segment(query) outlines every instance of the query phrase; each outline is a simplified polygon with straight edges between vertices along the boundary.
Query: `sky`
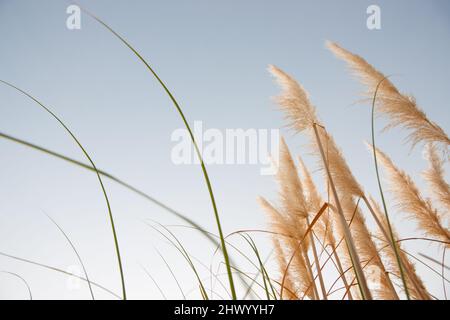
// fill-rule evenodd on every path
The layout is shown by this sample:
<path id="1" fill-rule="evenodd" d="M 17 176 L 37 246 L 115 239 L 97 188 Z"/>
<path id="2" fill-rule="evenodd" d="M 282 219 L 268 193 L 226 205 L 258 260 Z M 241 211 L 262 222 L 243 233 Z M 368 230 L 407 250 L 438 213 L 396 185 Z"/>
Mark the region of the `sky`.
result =
<path id="1" fill-rule="evenodd" d="M 342 150 L 356 177 L 368 193 L 378 196 L 371 158 L 363 143 L 370 138 L 370 107 L 359 101 L 362 88 L 346 69 L 325 47 L 325 40 L 331 40 L 362 56 L 391 78 L 401 91 L 413 94 L 426 114 L 449 132 L 450 70 L 450 4 L 447 0 L 424 1 L 409 0 L 383 1 L 348 0 L 344 1 L 200 1 L 156 1 L 92 0 L 79 3 L 101 18 L 132 44 L 155 69 L 177 98 L 189 122 L 202 121 L 204 128 L 227 129 L 280 129 L 294 155 L 302 155 L 314 172 L 315 159 L 307 154 L 306 139 L 285 128 L 285 121 L 271 98 L 280 91 L 267 70 L 269 64 L 276 65 L 295 77 L 308 91 L 321 119 Z M 175 165 L 171 159 L 171 133 L 184 126 L 169 98 L 141 62 L 115 37 L 86 14 L 81 14 L 81 30 L 69 30 L 66 26 L 68 2 L 52 0 L 33 1 L 17 0 L 0 0 L 0 78 L 28 91 L 60 116 L 86 148 L 98 167 L 111 173 L 198 222 L 207 230 L 217 233 L 207 189 L 199 165 Z M 91 279 L 120 294 L 120 282 L 106 206 L 95 174 L 6 140 L 0 139 L 0 251 L 68 270 L 79 269 L 77 259 L 64 237 L 46 216 L 52 216 L 70 237 L 82 257 Z M 205 264 L 199 267 L 205 275 L 211 260 L 219 267 L 220 257 L 198 232 L 182 227 L 184 223 L 160 208 L 111 181 L 104 180 L 116 221 L 129 298 L 148 299 L 163 297 L 145 271 L 156 278 L 168 298 L 183 298 L 159 252 L 168 261 L 188 298 L 200 298 L 193 274 L 179 253 L 148 225 L 169 224 L 192 255 Z M 209 170 L 225 234 L 244 229 L 268 229 L 268 220 L 255 200 L 260 195 L 276 202 L 277 190 L 273 176 L 262 176 L 258 165 L 210 165 Z M 0 88 L 0 131 L 21 138 L 85 162 L 81 151 L 57 122 L 31 101 L 3 84 Z M 16 273 L 27 280 L 35 299 L 90 299 L 88 287 L 62 274 L 0 256 L 0 270 Z M 420 173 L 426 168 L 421 145 L 412 150 L 404 142 L 405 133 L 399 130 L 377 134 L 378 145 L 385 151 L 423 187 Z M 0 299 L 28 299 L 27 290 L 19 278 L 0 272 Z M 418 263 L 417 268 L 433 294 L 442 298 L 442 283 L 437 276 Z M 381 7 L 381 30 L 368 30 L 366 8 L 373 3 Z M 440 257 L 441 252 L 429 244 L 415 241 L 405 244 L 408 251 Z M 394 218 L 402 236 L 415 235 L 414 226 L 397 213 Z M 255 233 L 255 238 L 266 256 L 271 252 L 267 237 Z M 96 298 L 112 298 L 109 294 L 95 288 Z M 242 248 L 246 245 L 236 237 L 231 240 Z M 385 121 L 380 119 L 376 126 L 381 129 Z M 315 172 L 315 178 L 320 185 L 320 173 Z"/>

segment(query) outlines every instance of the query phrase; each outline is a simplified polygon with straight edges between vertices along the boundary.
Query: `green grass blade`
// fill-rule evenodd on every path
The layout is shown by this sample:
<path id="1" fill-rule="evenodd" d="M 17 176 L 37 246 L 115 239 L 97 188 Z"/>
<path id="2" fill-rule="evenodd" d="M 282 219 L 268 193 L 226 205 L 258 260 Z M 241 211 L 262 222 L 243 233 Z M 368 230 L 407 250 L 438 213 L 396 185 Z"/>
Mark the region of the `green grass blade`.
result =
<path id="1" fill-rule="evenodd" d="M 147 223 L 146 222 L 147 226 L 148 226 L 156 231 L 167 240 L 178 250 L 188 263 L 193 271 L 199 283 L 200 288 L 202 292 L 202 296 L 207 298 L 205 299 L 208 300 L 208 296 L 202 281 L 196 268 L 189 255 L 189 254 L 182 244 L 178 239 L 173 233 L 173 232 L 163 225 L 158 223 L 159 226 L 161 227 L 172 236 L 174 240 L 171 239 L 171 238 L 155 227 Z"/>
<path id="2" fill-rule="evenodd" d="M 263 283 L 265 288 L 267 299 L 270 300 L 271 298 L 270 294 L 272 294 L 274 299 L 277 300 L 276 293 L 264 264 L 265 264 L 262 260 L 257 247 L 256 244 L 251 236 L 247 234 L 241 234 L 241 235 L 247 242 L 250 246 L 254 252 L 257 258 L 260 268 L 258 273 L 261 273 L 261 275 L 263 279 Z M 271 292 L 269 292 L 269 287 L 270 289 Z"/>
<path id="3" fill-rule="evenodd" d="M 419 252 L 418 254 L 424 258 L 436 264 L 437 264 L 443 268 L 444 268 L 448 270 L 450 270 L 450 267 L 442 263 L 442 261 L 439 261 L 425 254 Z"/>
<path id="4" fill-rule="evenodd" d="M 247 290 L 243 297 L 242 296 L 242 300 L 245 300 L 251 291 L 253 286 L 257 281 L 258 276 L 259 278 L 260 272 L 258 272 L 253 278 L 249 285 L 248 284 Z M 274 297 L 276 301 L 277 299 L 277 295 L 276 291 L 272 285 L 271 283 L 272 281 L 269 276 L 266 270 L 265 271 L 266 278 L 270 280 L 269 283 L 271 287 L 272 294 Z M 265 265 L 272 255 L 273 249 L 263 262 L 263 266 L 265 266 Z"/>
<path id="5" fill-rule="evenodd" d="M 203 235 L 216 246 L 220 243 L 206 231 L 197 223 L 191 219 L 175 210 L 151 196 L 126 182 L 101 169 L 97 169 L 99 174 L 115 182 L 129 190 L 146 199 L 163 209 L 181 219 L 193 227 L 202 232 Z M 95 172 L 95 169 L 91 166 L 56 152 L 10 135 L 0 132 L 0 137 L 5 139 L 25 146 L 52 156 L 88 170 Z"/>
<path id="6" fill-rule="evenodd" d="M 169 271 L 176 284 L 182 295 L 184 300 L 186 300 L 186 297 L 184 292 L 178 280 L 171 267 L 166 260 L 162 254 L 155 248 L 156 251 L 160 257 L 163 261 L 165 265 Z"/>
<path id="7" fill-rule="evenodd" d="M 146 67 L 150 72 L 153 75 L 169 97 L 181 118 L 185 126 L 188 131 L 201 165 L 202 172 L 207 186 L 214 212 L 214 214 L 220 238 L 221 246 L 227 270 L 230 287 L 230 289 L 233 299 L 237 299 L 233 277 L 231 270 L 231 266 L 224 238 L 221 224 L 216 203 L 209 176 L 207 172 L 205 164 L 191 128 L 180 106 L 172 93 L 154 70 L 147 62 L 126 40 L 100 19 L 85 9 L 80 8 L 86 13 L 103 26 L 129 48 Z"/>
<path id="8" fill-rule="evenodd" d="M 2 252 L 0 252 L 0 255 L 15 260 L 23 262 L 29 264 L 41 267 L 42 268 L 53 271 L 73 277 L 87 282 L 88 281 L 94 286 L 110 294 L 119 299 L 121 299 L 121 297 L 109 289 L 95 282 L 86 279 L 73 273 L 68 272 L 59 268 L 48 265 L 38 262 L 23 258 L 12 255 Z"/>
<path id="9" fill-rule="evenodd" d="M 262 262 L 260 259 L 259 254 L 255 246 L 254 245 L 253 241 L 250 241 L 247 237 L 249 236 L 245 234 L 241 234 L 242 238 L 247 242 L 254 252 L 258 259 L 260 269 L 258 269 L 258 273 L 256 274 L 261 274 L 263 282 L 264 288 L 266 294 L 267 300 L 270 300 L 270 295 L 266 279 L 265 275 L 263 271 L 263 267 Z"/>
<path id="10" fill-rule="evenodd" d="M 77 258 L 81 265 L 85 276 L 86 277 L 90 293 L 92 300 L 95 300 L 94 294 L 92 288 L 91 283 L 89 280 L 88 274 L 82 259 L 77 250 L 75 246 L 66 233 L 52 217 L 45 213 L 46 215 L 51 221 L 59 230 L 63 235 L 73 250 L 77 257 Z"/>
<path id="11" fill-rule="evenodd" d="M 0 82 L 14 89 L 23 94 L 38 104 L 41 108 L 55 119 L 65 130 L 72 138 L 81 150 L 88 160 L 94 169 L 96 173 L 99 183 L 107 205 L 108 213 L 113 235 L 116 254 L 117 256 L 119 269 L 121 280 L 122 287 L 123 299 L 126 300 L 126 294 L 124 274 L 123 269 L 120 252 L 117 234 L 110 204 L 108 196 L 102 180 L 100 175 L 93 161 L 83 146 L 72 132 L 59 117 L 42 103 L 30 94 L 6 81 L 0 80 Z"/>
<path id="12" fill-rule="evenodd" d="M 166 225 L 166 227 L 178 227 L 192 229 L 200 231 L 207 234 L 212 237 L 215 238 L 219 238 L 219 236 L 213 233 L 203 229 L 199 230 L 198 228 L 193 226 L 177 225 Z M 256 268 L 258 267 L 253 263 L 249 257 L 245 255 L 242 251 L 226 239 L 231 235 L 227 235 L 226 237 L 225 235 L 225 241 L 227 245 L 241 255 L 251 263 Z M 244 286 L 248 287 L 249 285 L 246 281 L 244 277 L 239 273 L 237 273 L 237 276 L 241 281 Z M 219 242 L 216 242 L 214 253 L 212 260 L 213 260 L 218 250 L 220 250 L 220 246 Z M 230 261 L 232 265 L 236 265 L 235 264 L 231 258 L 230 257 Z M 211 274 L 212 276 L 212 273 L 211 268 L 209 268 Z M 152 221 L 155 222 L 157 221 Z"/>
<path id="13" fill-rule="evenodd" d="M 13 272 L 5 271 L 0 271 L 2 273 L 11 275 L 21 280 L 25 285 L 28 291 L 29 296 L 30 300 L 33 300 L 31 289 L 27 281 L 21 276 L 20 275 Z"/>
<path id="14" fill-rule="evenodd" d="M 158 283 L 150 273 L 145 267 L 141 265 L 141 267 L 149 278 L 150 278 L 164 299 L 167 300 L 167 298 Z"/>
<path id="15" fill-rule="evenodd" d="M 381 198 L 386 219 L 389 231 L 390 239 L 393 246 L 402 281 L 407 299 L 410 300 L 410 296 L 408 288 L 405 274 L 402 262 L 398 250 L 398 246 L 395 240 L 388 212 L 383 190 L 380 177 L 378 164 L 377 157 L 375 137 L 375 111 L 377 94 L 381 84 L 389 77 L 384 77 L 377 85 L 373 98 L 372 102 L 371 119 L 371 134 L 374 163 L 377 181 L 378 186 Z"/>

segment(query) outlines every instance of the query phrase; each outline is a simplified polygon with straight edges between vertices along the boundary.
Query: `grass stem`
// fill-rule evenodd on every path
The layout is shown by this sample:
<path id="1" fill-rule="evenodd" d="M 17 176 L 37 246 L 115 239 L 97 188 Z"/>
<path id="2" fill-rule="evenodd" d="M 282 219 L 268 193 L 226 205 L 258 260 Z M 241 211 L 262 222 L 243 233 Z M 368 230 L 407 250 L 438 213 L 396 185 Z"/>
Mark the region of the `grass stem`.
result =
<path id="1" fill-rule="evenodd" d="M 30 94 L 8 82 L 0 80 L 0 82 L 18 91 L 26 96 L 38 104 L 41 108 L 55 119 L 64 129 L 72 138 L 81 150 L 88 160 L 95 171 L 97 177 L 104 197 L 106 202 L 108 213 L 113 235 L 116 254 L 118 262 L 122 288 L 123 300 L 126 300 L 126 294 L 124 274 L 123 269 L 119 246 L 118 239 L 111 207 L 107 193 L 100 175 L 92 159 L 87 152 L 83 146 L 73 133 L 59 117 L 42 103 Z"/>
<path id="2" fill-rule="evenodd" d="M 231 294 L 232 294 L 233 300 L 237 299 L 236 293 L 230 261 L 224 239 L 221 223 L 211 183 L 202 155 L 189 124 L 180 106 L 174 96 L 159 76 L 149 64 L 126 40 L 100 19 L 88 11 L 80 7 L 84 12 L 103 26 L 116 37 L 133 52 L 136 56 L 146 67 L 162 87 L 169 97 L 181 118 L 189 134 L 196 153 L 200 161 L 201 167 L 207 187 L 210 197 L 220 238 L 221 246 L 227 271 Z"/>
<path id="3" fill-rule="evenodd" d="M 368 287 L 366 279 L 361 267 L 359 258 L 353 239 L 351 235 L 350 230 L 345 219 L 344 213 L 340 203 L 330 170 L 326 160 L 323 147 L 319 135 L 316 124 L 314 122 L 313 128 L 316 139 L 326 171 L 337 209 L 337 213 L 339 218 L 340 223 L 344 231 L 344 234 L 347 247 L 355 273 L 359 288 L 363 299 L 372 300 L 372 297 Z"/>
<path id="4" fill-rule="evenodd" d="M 310 238 L 313 255 L 318 275 L 319 282 L 322 294 L 324 300 L 328 300 L 327 298 L 327 294 L 322 274 L 321 267 L 318 256 L 316 247 L 315 245 L 314 236 L 313 232 L 310 232 Z M 309 217 L 306 217 L 307 221 L 308 227 L 310 223 L 309 221 Z"/>
<path id="5" fill-rule="evenodd" d="M 377 94 L 379 89 L 381 85 L 388 77 L 384 77 L 377 85 L 374 94 L 372 102 L 371 119 L 371 134 L 372 144 L 374 163 L 377 181 L 378 186 L 382 202 L 387 224 L 389 232 L 389 236 L 388 240 L 392 245 L 395 254 L 401 277 L 407 299 L 410 300 L 410 296 L 408 288 L 405 274 L 402 262 L 399 253 L 398 246 L 395 241 L 393 232 L 388 212 L 383 190 L 380 177 L 377 156 L 375 138 L 375 110 Z"/>

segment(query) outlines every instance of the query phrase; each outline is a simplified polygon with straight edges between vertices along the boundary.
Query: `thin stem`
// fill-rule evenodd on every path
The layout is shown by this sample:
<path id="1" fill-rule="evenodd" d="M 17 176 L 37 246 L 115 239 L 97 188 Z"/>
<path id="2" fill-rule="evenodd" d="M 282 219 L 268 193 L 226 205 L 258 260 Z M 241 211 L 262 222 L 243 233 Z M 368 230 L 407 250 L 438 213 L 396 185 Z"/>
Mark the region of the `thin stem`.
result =
<path id="1" fill-rule="evenodd" d="M 333 251 L 333 255 L 334 257 L 343 281 L 343 283 L 347 291 L 349 300 L 353 300 L 353 297 L 348 283 L 343 270 L 342 264 L 341 264 L 339 256 L 338 256 L 336 251 L 335 248 L 332 247 Z"/>
<path id="2" fill-rule="evenodd" d="M 394 250 L 395 250 L 393 246 L 392 242 L 381 222 L 377 216 L 370 203 L 365 195 L 362 196 L 362 197 L 377 224 L 387 241 Z M 392 282 L 389 276 L 387 274 L 386 279 L 390 288 L 392 292 L 396 297 L 398 299 L 399 299 L 398 295 Z"/>
<path id="3" fill-rule="evenodd" d="M 0 80 L 0 82 L 20 92 L 35 102 L 58 122 L 72 138 L 82 151 L 88 160 L 95 171 L 97 177 L 104 197 L 107 205 L 108 213 L 113 235 L 116 254 L 118 261 L 118 263 L 121 281 L 123 297 L 123 300 L 126 300 L 126 294 L 124 274 L 123 269 L 120 252 L 117 234 L 110 204 L 108 196 L 99 172 L 98 171 L 93 161 L 83 146 L 71 131 L 59 117 L 48 108 L 44 105 L 38 100 L 28 93 L 21 89 L 5 81 Z"/>
<path id="4" fill-rule="evenodd" d="M 397 245 L 394 240 L 394 234 L 392 229 L 385 199 L 380 177 L 378 165 L 376 148 L 375 137 L 375 112 L 376 100 L 377 94 L 381 84 L 389 77 L 384 77 L 377 85 L 373 98 L 372 102 L 371 119 L 371 135 L 372 141 L 374 162 L 378 186 L 388 227 L 389 230 L 390 240 L 389 240 L 392 244 L 396 258 L 399 269 L 405 292 L 407 299 L 410 300 L 410 295 L 408 290 L 406 277 L 403 269 L 403 265 L 399 254 Z"/>
<path id="5" fill-rule="evenodd" d="M 444 247 L 443 250 L 442 261 L 441 265 L 442 281 L 443 289 L 445 300 L 448 300 L 447 295 L 447 293 L 445 281 L 444 278 L 445 280 L 445 261 L 446 247 Z"/>
<path id="6" fill-rule="evenodd" d="M 308 272 L 311 283 L 309 290 L 312 288 L 313 292 L 313 299 L 318 300 L 319 300 L 319 296 L 316 284 L 314 278 L 313 271 L 312 273 L 311 263 L 308 254 L 307 250 L 302 250 L 304 251 L 303 255 L 305 260 L 307 272 Z M 301 245 L 304 246 L 304 244 Z M 308 290 L 306 291 L 307 293 L 308 291 Z"/>
<path id="7" fill-rule="evenodd" d="M 59 273 L 73 277 L 83 281 L 89 281 L 85 278 L 75 274 L 55 267 L 38 262 L 23 258 L 15 256 L 2 252 L 0 252 L 0 255 L 3 256 L 7 257 L 11 259 L 23 262 L 43 268 L 48 270 L 55 271 Z M 94 286 L 106 292 L 119 299 L 121 299 L 121 297 L 117 294 L 105 287 L 93 281 L 89 280 L 90 283 Z"/>
<path id="8" fill-rule="evenodd" d="M 86 277 L 90 293 L 92 300 L 95 300 L 94 294 L 92 288 L 91 283 L 89 280 L 88 274 L 82 259 L 77 250 L 75 246 L 66 233 L 52 217 L 45 213 L 46 215 L 51 221 L 59 230 L 63 235 L 73 250 L 77 257 L 77 258 L 81 265 L 85 276 Z"/>
<path id="9" fill-rule="evenodd" d="M 115 182 L 129 190 L 146 199 L 170 213 L 181 219 L 198 230 L 216 246 L 220 243 L 207 232 L 197 223 L 191 219 L 165 204 L 144 192 L 124 181 L 101 169 L 97 169 L 99 174 Z M 7 134 L 0 132 L 0 137 L 25 146 L 63 160 L 87 170 L 95 172 L 94 168 L 88 164 L 79 161 L 43 147 Z"/>
<path id="10" fill-rule="evenodd" d="M 5 271 L 0 271 L 2 273 L 11 275 L 17 278 L 22 281 L 25 285 L 28 291 L 29 296 L 30 300 L 33 300 L 31 289 L 27 281 L 21 276 L 20 275 L 13 272 Z"/>
<path id="11" fill-rule="evenodd" d="M 310 238 L 312 250 L 316 267 L 318 274 L 319 283 L 321 288 L 322 295 L 324 300 L 328 300 L 325 285 L 324 283 L 322 274 L 318 257 L 314 239 L 314 236 L 313 232 L 310 232 Z M 309 217 L 307 217 L 307 223 L 309 227 Z"/>
<path id="12" fill-rule="evenodd" d="M 295 249 L 291 255 L 289 260 L 284 271 L 281 283 L 280 296 L 280 301 L 283 297 L 283 293 L 285 288 L 285 282 L 287 278 L 288 272 L 289 269 L 293 261 L 296 254 L 301 247 L 302 244 L 315 224 L 326 209 L 327 209 L 328 205 L 329 204 L 325 203 L 324 204 L 314 218 L 311 223 L 308 227 L 303 236 L 299 241 L 296 248 Z"/>
<path id="13" fill-rule="evenodd" d="M 169 97 L 181 118 L 189 134 L 196 153 L 200 161 L 201 167 L 208 190 L 210 197 L 218 230 L 220 238 L 221 246 L 226 266 L 230 288 L 233 300 L 237 299 L 233 277 L 231 270 L 231 266 L 224 238 L 221 224 L 216 203 L 209 176 L 199 148 L 189 124 L 179 104 L 169 89 L 150 65 L 128 42 L 104 22 L 88 11 L 80 7 L 83 11 L 103 26 L 109 31 L 131 50 L 136 56 L 147 68 L 164 90 Z"/>
<path id="14" fill-rule="evenodd" d="M 347 247 L 349 254 L 355 273 L 362 297 L 364 299 L 372 300 L 371 294 L 367 285 L 367 281 L 366 280 L 360 264 L 360 260 L 349 229 L 347 224 L 345 218 L 337 193 L 329 167 L 327 164 L 322 144 L 319 135 L 316 124 L 314 122 L 313 127 L 315 135 L 326 171 L 330 185 L 336 204 L 339 220 L 343 229 Z"/>
<path id="15" fill-rule="evenodd" d="M 167 298 L 164 293 L 160 287 L 158 283 L 151 274 L 145 267 L 141 265 L 141 267 L 146 274 L 152 281 L 153 283 L 157 288 L 161 295 L 164 299 L 165 300 L 167 300 Z"/>

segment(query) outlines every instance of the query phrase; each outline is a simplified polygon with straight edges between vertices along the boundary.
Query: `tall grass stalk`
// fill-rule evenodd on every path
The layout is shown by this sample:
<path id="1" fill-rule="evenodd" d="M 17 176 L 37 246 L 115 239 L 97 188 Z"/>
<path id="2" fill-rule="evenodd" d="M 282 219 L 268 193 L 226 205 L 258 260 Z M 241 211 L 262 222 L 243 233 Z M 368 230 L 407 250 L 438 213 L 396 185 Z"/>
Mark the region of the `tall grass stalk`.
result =
<path id="1" fill-rule="evenodd" d="M 41 108 L 55 119 L 64 129 L 72 138 L 81 150 L 88 160 L 95 171 L 97 177 L 104 197 L 106 202 L 108 213 L 113 235 L 116 254 L 117 258 L 121 281 L 122 288 L 123 300 L 126 300 L 126 292 L 124 275 L 118 240 L 117 234 L 110 204 L 108 196 L 101 177 L 92 159 L 87 152 L 83 146 L 76 137 L 73 133 L 59 117 L 42 103 L 30 94 L 6 81 L 0 80 L 0 82 L 14 89 L 23 94 L 38 104 Z"/>
<path id="2" fill-rule="evenodd" d="M 322 274 L 321 267 L 318 256 L 315 244 L 314 236 L 313 232 L 310 232 L 310 239 L 312 251 L 313 253 L 314 261 L 316 268 L 323 299 L 328 301 L 327 297 L 326 290 Z M 310 225 L 309 218 L 308 216 L 307 219 L 307 223 L 308 227 Z"/>
<path id="3" fill-rule="evenodd" d="M 158 206 L 171 214 L 184 221 L 194 229 L 200 232 L 204 236 L 216 247 L 220 248 L 220 242 L 215 239 L 220 237 L 207 231 L 200 225 L 190 218 L 165 204 L 141 190 L 125 181 L 103 170 L 97 168 L 98 173 L 102 176 L 107 178 Z M 84 169 L 95 172 L 94 168 L 88 164 L 81 162 L 69 157 L 22 139 L 17 138 L 2 132 L 0 132 L 0 137 L 13 142 L 30 148 L 60 159 Z M 239 272 L 238 276 L 243 284 L 247 285 L 246 281 Z M 233 264 L 233 261 L 230 257 L 230 263 Z"/>
<path id="4" fill-rule="evenodd" d="M 253 289 L 253 285 L 256 283 L 259 276 L 261 270 L 258 270 L 258 273 L 254 276 L 241 300 L 244 300 L 249 296 Z M 274 251 L 273 249 L 267 256 L 265 260 L 263 261 L 260 269 L 263 269 L 265 273 L 267 278 L 269 278 L 269 275 L 265 267 L 266 263 L 268 262 L 272 255 Z M 277 299 L 277 294 L 271 282 L 268 284 L 270 284 L 273 296 L 274 296 L 275 300 Z M 258 249 L 255 246 L 256 250 Z"/>
<path id="5" fill-rule="evenodd" d="M 270 278 L 265 267 L 258 250 L 256 244 L 250 235 L 246 234 L 241 234 L 242 238 L 247 242 L 254 252 L 257 258 L 259 264 L 259 268 L 260 268 L 258 271 L 257 276 L 260 274 L 263 280 L 264 289 L 268 300 L 271 300 L 271 293 L 273 297 L 276 301 L 276 294 Z M 252 281 L 253 284 L 256 281 Z M 251 289 L 251 287 L 248 288 Z"/>
<path id="6" fill-rule="evenodd" d="M 312 269 L 312 265 L 309 258 L 307 250 L 306 251 L 305 249 L 303 254 L 305 259 L 306 264 L 306 268 L 309 274 L 312 289 L 313 293 L 313 299 L 318 300 L 320 299 L 316 284 L 314 279 L 314 275 Z M 312 228 L 310 232 L 309 233 L 309 237 L 312 233 Z"/>
<path id="7" fill-rule="evenodd" d="M 340 278 L 341 278 L 348 294 L 348 298 L 349 300 L 353 300 L 353 296 L 351 292 L 350 287 L 345 276 L 344 272 L 340 259 L 334 246 L 332 246 L 333 254 L 334 259 L 337 265 L 338 270 L 341 276 Z"/>
<path id="8" fill-rule="evenodd" d="M 396 246 L 392 237 L 388 235 L 386 230 L 381 222 L 378 218 L 372 206 L 365 195 L 363 195 L 362 198 L 370 212 L 376 223 L 381 232 L 388 243 L 393 249 L 395 251 Z M 392 281 L 388 274 L 385 278 L 389 287 L 396 299 L 399 299 L 398 295 L 392 282 Z M 402 264 L 401 260 L 400 258 L 400 263 Z M 402 276 L 402 280 L 403 282 L 403 278 Z"/>
<path id="9" fill-rule="evenodd" d="M 377 157 L 375 135 L 375 110 L 377 94 L 380 87 L 385 80 L 387 80 L 387 77 L 384 77 L 377 85 L 373 96 L 371 114 L 371 137 L 373 149 L 373 154 L 375 170 L 377 181 L 379 191 L 382 202 L 389 233 L 388 242 L 392 245 L 400 272 L 401 278 L 405 292 L 406 298 L 410 301 L 410 296 L 408 288 L 405 274 L 403 264 L 400 257 L 398 246 L 394 240 L 394 236 L 388 212 L 383 190 L 380 177 L 378 164 Z M 373 210 L 369 204 L 368 207 L 373 214 Z M 381 231 L 385 229 L 381 227 Z M 366 203 L 370 203 L 366 200 L 365 198 Z M 378 219 L 375 220 L 379 223 Z M 383 233 L 387 233 L 384 230 Z"/>
<path id="10" fill-rule="evenodd" d="M 39 262 L 27 259 L 9 254 L 2 252 L 0 252 L 0 255 L 15 260 L 19 261 L 36 266 L 52 271 L 69 276 L 73 277 L 80 280 L 87 282 L 89 281 L 94 287 L 98 288 L 111 295 L 118 299 L 122 299 L 122 297 L 112 291 L 104 286 L 101 285 L 91 280 L 88 280 L 85 278 L 76 274 L 66 271 L 56 267 L 52 266 Z"/>
<path id="11" fill-rule="evenodd" d="M 103 26 L 124 44 L 132 51 L 135 55 L 146 67 L 150 72 L 153 75 L 169 97 L 181 118 L 189 134 L 196 153 L 200 161 L 201 167 L 207 187 L 209 193 L 220 238 L 221 246 L 227 271 L 231 294 L 234 300 L 237 299 L 233 276 L 231 270 L 231 266 L 225 242 L 219 215 L 213 191 L 209 176 L 199 148 L 191 128 L 179 104 L 172 93 L 154 70 L 149 64 L 126 40 L 100 19 L 85 9 L 80 8 L 86 13 Z"/>
<path id="12" fill-rule="evenodd" d="M 336 205 L 337 209 L 337 213 L 342 227 L 344 231 L 345 240 L 350 257 L 355 273 L 360 291 L 363 299 L 371 300 L 372 298 L 371 294 L 368 287 L 366 279 L 361 267 L 359 257 L 348 226 L 347 224 L 333 180 L 325 155 L 322 143 L 319 136 L 316 122 L 313 125 L 314 132 L 319 149 L 322 159 L 325 168 Z"/>
<path id="13" fill-rule="evenodd" d="M 141 265 L 141 267 L 146 274 L 152 281 L 153 283 L 156 287 L 160 293 L 164 300 L 167 300 L 167 298 L 163 291 L 156 280 L 154 278 L 151 274 L 145 267 Z"/>
<path id="14" fill-rule="evenodd" d="M 53 218 L 46 214 L 50 221 L 55 225 L 65 238 L 69 244 L 76 255 L 78 260 L 80 263 L 82 267 L 84 275 L 85 275 L 92 300 L 95 300 L 94 294 L 92 288 L 91 283 L 89 280 L 88 274 L 85 266 L 82 259 L 75 246 L 69 237 L 66 233 Z"/>
<path id="15" fill-rule="evenodd" d="M 32 300 L 33 300 L 33 297 L 31 289 L 28 283 L 23 277 L 16 273 L 8 271 L 0 271 L 0 273 L 8 274 L 19 279 L 20 280 L 24 283 L 27 289 L 29 295 L 29 299 Z"/>
<path id="16" fill-rule="evenodd" d="M 320 209 L 319 211 L 311 222 L 311 223 L 306 230 L 302 238 L 301 239 L 300 238 L 296 247 L 290 256 L 290 257 L 286 265 L 283 275 L 281 283 L 280 295 L 280 299 L 284 298 L 283 297 L 283 293 L 285 288 L 285 284 L 288 279 L 288 271 L 291 266 L 291 265 L 298 250 L 300 250 L 302 245 L 303 245 L 303 242 L 308 236 L 315 224 L 323 213 L 327 209 L 328 205 L 326 202 Z"/>
<path id="17" fill-rule="evenodd" d="M 180 284 L 178 279 L 172 269 L 170 265 L 161 253 L 156 248 L 156 251 L 164 263 L 175 282 L 184 300 L 186 300 L 186 296 Z"/>
<path id="18" fill-rule="evenodd" d="M 175 249 L 177 249 L 185 259 L 191 268 L 195 275 L 199 283 L 200 293 L 201 291 L 202 296 L 205 300 L 209 299 L 205 288 L 198 272 L 189 254 L 185 248 L 179 240 L 172 231 L 163 225 L 158 223 L 158 225 L 166 231 L 175 240 L 173 240 L 167 235 L 150 224 L 145 223 L 150 227 L 156 231 L 173 245 Z"/>
<path id="19" fill-rule="evenodd" d="M 353 297 L 350 290 L 351 286 L 348 283 L 345 276 L 346 272 L 350 271 L 353 267 L 350 267 L 344 271 L 341 264 L 340 270 L 339 268 L 338 272 L 339 270 L 339 276 L 337 280 L 332 284 L 327 293 L 328 297 L 329 296 L 332 289 L 339 279 L 342 279 L 346 289 L 346 293 L 343 298 L 343 300 L 347 294 L 349 298 L 349 300 L 353 300 Z M 336 256 L 338 261 L 340 261 L 337 253 L 337 250 L 345 239 L 344 235 L 340 239 L 336 245 L 331 244 L 333 250 L 332 254 Z M 360 200 L 361 199 L 358 199 L 349 222 L 348 227 L 350 228 L 352 224 L 357 213 Z M 337 209 L 330 205 L 329 205 L 330 206 L 334 213 Z M 326 263 L 331 257 L 330 255 L 325 262 Z"/>
<path id="20" fill-rule="evenodd" d="M 184 221 L 200 232 L 215 246 L 219 245 L 219 243 L 211 234 L 207 232 L 197 223 L 191 219 L 165 204 L 139 189 L 103 170 L 96 168 L 99 174 L 122 186 L 136 194 L 142 197 L 177 217 Z M 7 134 L 0 132 L 0 137 L 5 139 L 25 146 L 52 156 L 70 163 L 82 168 L 95 172 L 95 170 L 92 166 L 43 147 Z"/>

